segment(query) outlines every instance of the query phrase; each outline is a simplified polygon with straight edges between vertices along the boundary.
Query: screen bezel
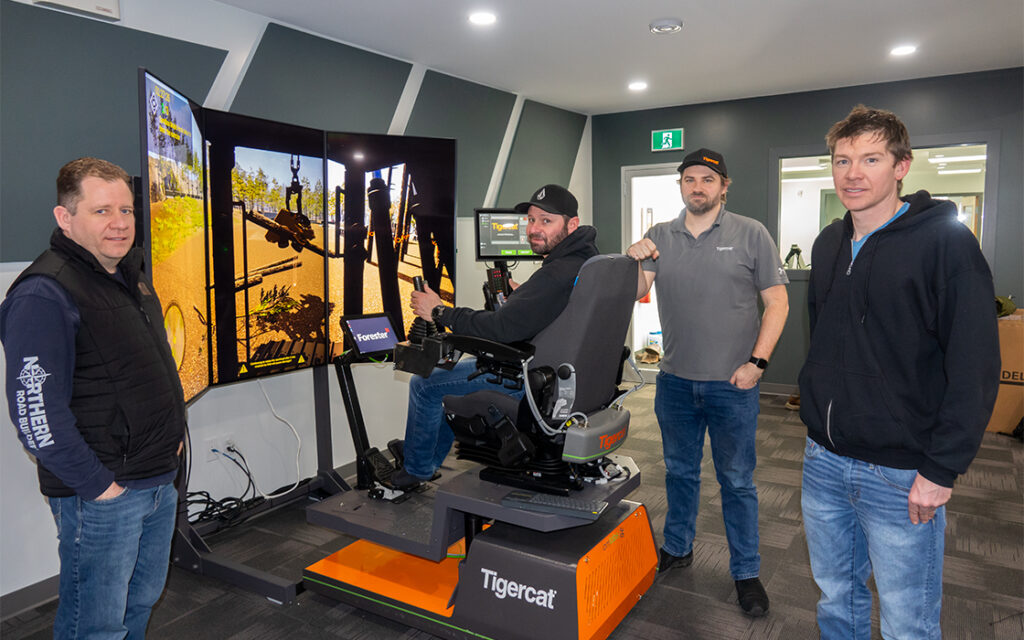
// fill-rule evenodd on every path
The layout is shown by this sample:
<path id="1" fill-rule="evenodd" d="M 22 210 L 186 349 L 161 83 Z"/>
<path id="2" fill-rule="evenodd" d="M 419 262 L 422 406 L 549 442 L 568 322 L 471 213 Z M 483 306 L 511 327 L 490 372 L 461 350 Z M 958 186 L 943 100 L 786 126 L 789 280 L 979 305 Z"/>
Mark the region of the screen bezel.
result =
<path id="1" fill-rule="evenodd" d="M 513 208 L 474 208 L 474 228 L 475 254 L 477 262 L 491 262 L 502 260 L 507 262 L 528 261 L 534 261 L 543 260 L 544 256 L 535 253 L 511 256 L 493 255 L 483 255 L 481 252 L 480 219 L 481 215 L 486 214 L 507 214 L 524 215 L 524 213 Z"/>
<path id="2" fill-rule="evenodd" d="M 395 329 L 391 315 L 387 312 L 374 312 L 376 313 L 356 314 L 341 316 L 340 323 L 346 343 L 350 345 L 356 359 L 373 360 L 381 361 L 390 357 L 393 353 L 393 346 L 391 349 L 366 352 L 361 351 L 357 342 L 348 323 L 348 321 L 375 318 L 385 318 L 395 337 L 397 345 L 399 336 Z"/>

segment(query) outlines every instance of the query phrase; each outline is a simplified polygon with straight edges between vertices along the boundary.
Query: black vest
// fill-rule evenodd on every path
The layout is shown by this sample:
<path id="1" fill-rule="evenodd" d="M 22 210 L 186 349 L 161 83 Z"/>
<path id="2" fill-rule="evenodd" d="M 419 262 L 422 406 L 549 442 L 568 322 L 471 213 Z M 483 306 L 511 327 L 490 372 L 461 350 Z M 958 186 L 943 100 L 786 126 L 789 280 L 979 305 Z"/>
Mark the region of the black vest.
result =
<path id="1" fill-rule="evenodd" d="M 51 248 L 42 254 L 15 280 L 12 289 L 27 276 L 40 275 L 55 279 L 68 293 L 80 312 L 80 327 L 76 335 L 75 362 L 70 408 L 82 437 L 104 465 L 113 472 L 117 481 L 151 477 L 173 471 L 178 465 L 177 449 L 184 435 L 185 410 L 182 390 L 164 328 L 161 305 L 148 278 L 142 273 L 142 252 L 134 247 L 119 265 L 128 287 L 106 272 L 90 253 L 56 230 L 51 238 Z M 52 472 L 38 465 L 40 485 L 43 495 L 58 497 L 74 495 Z"/>

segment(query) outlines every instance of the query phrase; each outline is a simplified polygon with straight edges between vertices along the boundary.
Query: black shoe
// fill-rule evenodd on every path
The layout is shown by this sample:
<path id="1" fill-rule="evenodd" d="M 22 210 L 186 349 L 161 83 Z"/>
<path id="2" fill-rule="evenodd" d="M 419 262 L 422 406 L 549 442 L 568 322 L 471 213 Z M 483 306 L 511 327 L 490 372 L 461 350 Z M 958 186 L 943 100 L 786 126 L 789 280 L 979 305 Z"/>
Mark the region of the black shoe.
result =
<path id="1" fill-rule="evenodd" d="M 739 604 L 746 615 L 753 617 L 760 617 L 766 615 L 769 609 L 769 600 L 766 592 L 759 579 L 756 577 L 747 579 L 735 581 Z"/>
<path id="2" fill-rule="evenodd" d="M 662 548 L 659 553 L 659 562 L 658 573 L 662 573 L 676 567 L 687 567 L 691 565 L 693 560 L 693 554 L 692 550 L 687 554 L 683 556 L 676 556 L 671 554 Z"/>
<path id="3" fill-rule="evenodd" d="M 404 468 L 400 468 L 392 474 L 390 480 L 392 485 L 397 489 L 404 491 L 408 491 L 415 488 L 425 481 L 418 478 L 408 473 Z"/>

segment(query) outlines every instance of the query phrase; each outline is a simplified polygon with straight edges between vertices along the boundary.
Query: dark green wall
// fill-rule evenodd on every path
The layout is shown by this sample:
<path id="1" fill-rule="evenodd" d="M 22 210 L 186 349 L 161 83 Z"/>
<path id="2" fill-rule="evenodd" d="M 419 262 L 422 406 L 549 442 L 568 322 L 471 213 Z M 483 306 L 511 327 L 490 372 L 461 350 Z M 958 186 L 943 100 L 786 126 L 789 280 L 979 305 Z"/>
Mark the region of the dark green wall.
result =
<path id="1" fill-rule="evenodd" d="M 568 187 L 586 120 L 585 115 L 527 100 L 524 104 L 497 199 L 497 206 L 512 206 L 527 199 L 541 185 L 552 183 Z"/>
<path id="2" fill-rule="evenodd" d="M 599 230 L 599 245 L 603 251 L 621 251 L 621 199 L 620 172 L 621 166 L 681 161 L 686 152 L 649 152 L 650 130 L 684 126 L 686 150 L 708 147 L 724 153 L 733 183 L 729 191 L 729 209 L 762 221 L 777 240 L 778 202 L 771 202 L 771 150 L 786 147 L 809 147 L 808 153 L 827 152 L 823 137 L 831 125 L 842 118 L 858 103 L 894 110 L 906 124 L 913 140 L 930 136 L 996 131 L 999 146 L 996 227 L 994 256 L 992 267 L 997 293 L 1024 297 L 1024 236 L 1022 187 L 1024 168 L 1024 67 L 1002 70 L 706 104 L 594 116 L 592 120 L 594 221 Z M 806 282 L 794 282 L 790 287 L 790 319 L 764 380 L 781 384 L 794 384 L 807 346 Z"/>
<path id="3" fill-rule="evenodd" d="M 844 117 L 858 103 L 894 110 L 907 125 L 912 139 L 961 132 L 998 131 L 1000 138 L 997 227 L 993 270 L 997 291 L 1022 297 L 1024 293 L 1024 264 L 1020 248 L 1024 238 L 1022 185 L 1024 145 L 1024 68 L 1001 70 L 724 102 L 593 116 L 593 173 L 595 224 L 599 227 L 602 251 L 620 250 L 620 166 L 681 160 L 685 152 L 649 152 L 650 130 L 684 126 L 687 150 L 708 147 L 724 153 L 733 182 L 729 192 L 729 209 L 760 220 L 777 237 L 777 202 L 769 202 L 770 150 L 778 147 L 815 146 L 825 153 L 824 135 L 832 124 Z"/>
<path id="4" fill-rule="evenodd" d="M 233 112 L 325 130 L 386 134 L 411 69 L 410 64 L 272 23 L 267 27 L 231 106 Z"/>
<path id="5" fill-rule="evenodd" d="M 55 180 L 59 168 L 68 161 L 86 155 L 98 156 L 120 165 L 131 174 L 140 175 L 140 160 L 137 67 L 143 66 L 198 102 L 203 102 L 226 55 L 224 51 L 4 0 L 0 5 L 0 93 L 3 97 L 0 119 L 3 141 L 0 151 L 0 262 L 30 261 L 47 246 L 49 235 L 54 226 Z"/>
<path id="6" fill-rule="evenodd" d="M 483 204 L 499 151 L 515 101 L 515 95 L 432 71 L 428 71 L 425 75 L 406 129 L 406 135 L 453 138 L 457 141 L 457 216 L 471 216 L 474 208 Z"/>

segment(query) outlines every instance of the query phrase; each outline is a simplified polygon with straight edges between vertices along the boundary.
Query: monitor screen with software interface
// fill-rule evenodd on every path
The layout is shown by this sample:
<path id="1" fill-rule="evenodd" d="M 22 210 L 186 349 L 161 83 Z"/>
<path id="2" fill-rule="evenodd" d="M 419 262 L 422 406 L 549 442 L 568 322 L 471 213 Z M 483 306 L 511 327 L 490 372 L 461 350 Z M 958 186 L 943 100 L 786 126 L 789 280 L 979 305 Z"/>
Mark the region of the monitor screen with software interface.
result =
<path id="1" fill-rule="evenodd" d="M 477 249 L 476 256 L 478 261 L 503 260 L 538 260 L 544 257 L 534 253 L 530 245 L 527 233 L 527 214 L 510 209 L 494 209 L 483 208 L 475 210 L 476 243 Z"/>

